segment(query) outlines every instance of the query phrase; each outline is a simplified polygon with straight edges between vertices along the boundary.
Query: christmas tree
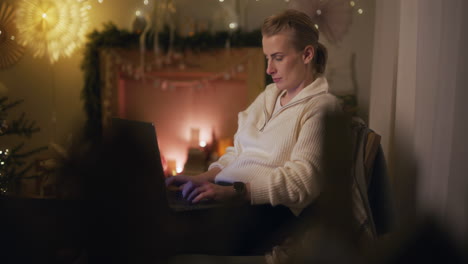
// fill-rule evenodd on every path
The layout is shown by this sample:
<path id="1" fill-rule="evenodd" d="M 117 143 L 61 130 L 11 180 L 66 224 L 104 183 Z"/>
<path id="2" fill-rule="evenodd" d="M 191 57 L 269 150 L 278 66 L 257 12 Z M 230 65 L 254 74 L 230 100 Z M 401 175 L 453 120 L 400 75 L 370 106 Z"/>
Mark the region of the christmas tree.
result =
<path id="1" fill-rule="evenodd" d="M 25 178 L 29 178 L 38 177 L 35 175 L 26 175 L 34 167 L 34 162 L 28 162 L 28 158 L 37 153 L 46 149 L 48 147 L 40 147 L 27 151 L 23 151 L 24 143 L 23 141 L 10 149 L 0 145 L 0 195 L 10 192 L 14 189 L 14 184 L 18 179 Z M 8 97 L 0 97 L 0 137 L 11 136 L 15 135 L 25 138 L 30 138 L 35 133 L 40 131 L 40 128 L 32 121 L 25 118 L 25 113 L 22 113 L 20 117 L 12 120 L 8 120 L 8 111 L 13 108 L 21 104 L 24 100 L 9 101 Z"/>

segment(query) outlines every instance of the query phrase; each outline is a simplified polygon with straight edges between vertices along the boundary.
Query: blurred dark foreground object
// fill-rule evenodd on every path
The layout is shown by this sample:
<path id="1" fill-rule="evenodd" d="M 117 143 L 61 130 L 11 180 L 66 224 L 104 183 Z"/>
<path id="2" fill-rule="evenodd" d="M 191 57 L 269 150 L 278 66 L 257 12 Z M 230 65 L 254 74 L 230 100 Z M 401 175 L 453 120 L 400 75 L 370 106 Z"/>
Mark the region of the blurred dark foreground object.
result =
<path id="1" fill-rule="evenodd" d="M 431 216 L 427 216 L 414 221 L 414 222 L 405 224 L 383 240 L 377 241 L 366 253 L 363 263 L 380 264 L 393 264 L 416 263 L 442 263 L 459 264 L 468 263 L 468 252 L 463 250 L 461 243 L 457 242 L 447 229 Z"/>
<path id="2" fill-rule="evenodd" d="M 0 197 L 0 227 L 2 228 L 0 238 L 0 263 L 76 263 L 85 253 L 84 247 L 86 238 L 87 230 L 83 216 L 83 203 L 79 201 L 65 200 L 39 199 L 35 199 L 11 197 Z"/>
<path id="3" fill-rule="evenodd" d="M 157 210 L 146 211 L 148 203 L 157 203 L 160 194 L 146 190 L 152 186 L 136 178 L 129 180 L 128 174 L 152 174 L 147 156 L 138 145 L 145 143 L 121 133 L 118 138 L 91 148 L 71 161 L 64 169 L 72 184 L 80 187 L 75 200 L 41 200 L 0 197 L 0 226 L 4 228 L 0 237 L 0 263 L 165 263 L 166 259 L 159 254 L 162 250 L 174 248 L 177 244 L 158 244 L 160 251 L 154 251 L 150 248 L 156 239 L 160 243 L 165 241 L 153 235 L 171 231 L 159 229 L 167 219 L 161 218 Z M 326 178 L 324 183 L 324 193 L 318 202 L 311 207 L 310 213 L 297 231 L 298 236 L 304 235 L 298 243 L 284 245 L 292 258 L 277 263 L 413 263 L 417 262 L 436 263 L 463 263 L 458 250 L 444 231 L 434 224 L 415 225 L 406 230 L 398 230 L 384 243 L 377 241 L 367 248 L 359 248 L 359 237 L 352 222 L 351 191 L 353 159 L 353 144 L 348 117 L 338 116 L 327 125 L 326 153 Z M 190 259 L 197 260 L 201 263 L 262 263 L 266 259 L 262 256 L 179 256 L 171 259 L 171 263 L 185 263 Z"/>
<path id="4" fill-rule="evenodd" d="M 147 213 L 142 210 L 149 200 L 159 199 L 157 192 L 150 197 L 146 197 L 150 192 L 143 189 L 152 187 L 144 182 L 138 181 L 139 177 L 127 177 L 130 175 L 152 173 L 148 168 L 149 164 L 146 153 L 139 146 L 144 143 L 133 137 L 128 137 L 124 130 L 98 144 L 91 145 L 78 141 L 70 152 L 71 157 L 62 167 L 57 199 L 27 199 L 15 197 L 0 197 L 0 226 L 4 228 L 0 237 L 0 263 L 82 263 L 132 263 L 130 256 L 140 247 L 145 247 L 138 241 L 148 241 L 132 235 L 132 231 L 142 224 L 148 226 L 149 222 L 158 227 L 158 218 L 154 212 Z M 135 219 L 141 219 L 138 223 Z"/>

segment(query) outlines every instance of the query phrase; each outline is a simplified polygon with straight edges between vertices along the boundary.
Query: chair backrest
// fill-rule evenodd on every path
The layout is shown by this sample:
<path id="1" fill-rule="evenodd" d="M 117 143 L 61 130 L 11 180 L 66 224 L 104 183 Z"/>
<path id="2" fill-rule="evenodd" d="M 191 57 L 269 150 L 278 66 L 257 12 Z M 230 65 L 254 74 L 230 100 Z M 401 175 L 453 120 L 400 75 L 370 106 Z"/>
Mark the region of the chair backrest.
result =
<path id="1" fill-rule="evenodd" d="M 366 181 L 368 187 L 370 182 L 372 170 L 376 155 L 380 146 L 381 136 L 376 133 L 373 131 L 369 131 L 367 134 L 367 139 L 365 144 L 364 161 L 364 165 L 366 173 Z"/>
<path id="2" fill-rule="evenodd" d="M 353 132 L 355 144 L 354 149 L 355 160 L 354 169 L 354 177 L 355 183 L 353 196 L 355 209 L 355 217 L 361 224 L 361 229 L 368 231 L 367 235 L 372 238 L 376 238 L 390 231 L 393 219 L 393 207 L 391 202 L 391 198 L 388 178 L 385 161 L 380 143 L 382 137 L 366 126 L 362 120 L 353 119 Z"/>

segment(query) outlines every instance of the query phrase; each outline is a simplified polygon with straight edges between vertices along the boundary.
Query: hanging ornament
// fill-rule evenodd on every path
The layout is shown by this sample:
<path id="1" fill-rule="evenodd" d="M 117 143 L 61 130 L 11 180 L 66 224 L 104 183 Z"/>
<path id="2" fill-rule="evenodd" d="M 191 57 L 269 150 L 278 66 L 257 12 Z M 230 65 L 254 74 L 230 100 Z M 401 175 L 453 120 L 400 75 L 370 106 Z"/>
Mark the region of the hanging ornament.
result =
<path id="1" fill-rule="evenodd" d="M 59 1 L 47 0 L 23 0 L 18 4 L 17 15 L 17 25 L 19 33 L 18 39 L 21 44 L 26 45 L 33 50 L 33 57 L 39 57 L 48 56 L 51 63 L 55 62 L 61 57 L 69 57 L 77 48 L 83 44 L 88 27 L 88 12 L 91 7 L 89 4 L 74 0 L 63 0 Z"/>
<path id="2" fill-rule="evenodd" d="M 151 72 L 152 71 L 152 67 L 150 63 L 149 65 L 146 65 L 145 68 L 145 72 Z"/>
<path id="3" fill-rule="evenodd" d="M 178 66 L 179 70 L 185 70 L 186 68 L 186 67 L 185 63 L 181 62 Z"/>
<path id="4" fill-rule="evenodd" d="M 8 129 L 8 124 L 7 120 L 0 120 L 0 135 L 3 135 Z"/>
<path id="5" fill-rule="evenodd" d="M 170 91 L 175 91 L 176 89 L 175 85 L 171 83 L 170 84 L 169 82 L 168 87 Z"/>
<path id="6" fill-rule="evenodd" d="M 147 25 L 147 23 L 146 19 L 141 13 L 141 11 L 137 11 L 132 25 L 133 31 L 134 33 L 139 34 L 143 33 Z"/>
<path id="7" fill-rule="evenodd" d="M 154 38 L 154 51 L 157 56 L 161 51 L 159 45 L 159 33 L 162 32 L 165 25 L 169 25 L 171 30 L 173 29 L 172 25 L 174 25 L 176 9 L 176 7 L 173 0 L 163 0 L 155 2 L 152 14 L 151 21 L 152 27 L 152 31 Z"/>
<path id="8" fill-rule="evenodd" d="M 340 42 L 348 30 L 352 22 L 352 17 L 353 9 L 348 0 L 291 0 L 289 7 L 303 12 L 309 15 L 314 23 L 317 29 L 327 38 L 330 43 L 336 43 Z"/>
<path id="9" fill-rule="evenodd" d="M 203 83 L 200 81 L 197 82 L 196 81 L 194 85 L 197 90 L 199 90 L 203 89 Z"/>
<path id="10" fill-rule="evenodd" d="M 23 56 L 24 52 L 24 47 L 20 45 L 17 41 L 17 30 L 14 24 L 14 11 L 12 6 L 6 3 L 2 3 L 0 7 L 0 70 L 4 70 L 13 65 Z"/>
<path id="11" fill-rule="evenodd" d="M 162 91 L 166 91 L 168 88 L 168 82 L 167 81 L 163 81 L 161 85 L 161 89 Z"/>
<path id="12" fill-rule="evenodd" d="M 159 87 L 161 83 L 159 79 L 155 79 L 157 80 L 154 80 L 153 85 L 154 88 L 158 88 Z"/>

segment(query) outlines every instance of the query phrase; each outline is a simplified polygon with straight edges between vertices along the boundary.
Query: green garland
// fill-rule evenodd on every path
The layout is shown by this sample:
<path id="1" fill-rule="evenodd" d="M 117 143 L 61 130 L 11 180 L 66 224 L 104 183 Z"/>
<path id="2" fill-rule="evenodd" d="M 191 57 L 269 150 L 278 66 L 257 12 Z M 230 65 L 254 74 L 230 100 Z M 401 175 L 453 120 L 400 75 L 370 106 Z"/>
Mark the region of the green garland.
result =
<path id="1" fill-rule="evenodd" d="M 85 84 L 81 94 L 87 119 L 85 127 L 85 137 L 92 141 L 100 141 L 102 132 L 101 92 L 99 51 L 104 48 L 138 48 L 139 38 L 140 36 L 127 30 L 120 30 L 111 22 L 104 24 L 104 29 L 100 32 L 94 31 L 88 35 L 88 41 L 85 48 L 85 55 L 81 67 L 84 73 Z M 230 47 L 261 47 L 261 33 L 259 29 L 251 32 L 233 31 L 235 32 L 218 32 L 213 34 L 208 32 L 201 32 L 188 37 L 181 37 L 175 33 L 173 47 L 178 50 L 182 50 L 189 49 L 193 51 L 199 51 L 211 49 L 223 48 L 229 40 Z M 163 32 L 159 33 L 160 46 L 165 50 L 168 49 L 170 32 L 167 26 Z M 148 50 L 153 48 L 154 32 L 148 32 L 145 38 L 145 44 Z"/>
<path id="2" fill-rule="evenodd" d="M 138 42 L 138 35 L 124 30 L 120 30 L 114 25 L 110 23 L 104 24 L 104 29 L 102 32 L 94 31 L 88 35 L 88 42 L 85 48 L 85 55 L 81 67 L 84 73 L 84 79 L 85 81 L 81 96 L 84 101 L 84 109 L 87 116 L 87 121 L 85 127 L 85 133 L 86 137 L 92 140 L 99 140 L 101 135 L 102 125 L 101 101 L 100 74 L 99 50 L 103 48 L 118 47 L 128 47 L 135 46 Z"/>

